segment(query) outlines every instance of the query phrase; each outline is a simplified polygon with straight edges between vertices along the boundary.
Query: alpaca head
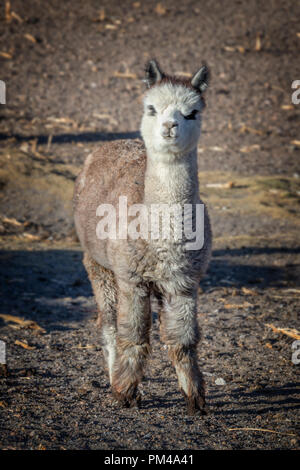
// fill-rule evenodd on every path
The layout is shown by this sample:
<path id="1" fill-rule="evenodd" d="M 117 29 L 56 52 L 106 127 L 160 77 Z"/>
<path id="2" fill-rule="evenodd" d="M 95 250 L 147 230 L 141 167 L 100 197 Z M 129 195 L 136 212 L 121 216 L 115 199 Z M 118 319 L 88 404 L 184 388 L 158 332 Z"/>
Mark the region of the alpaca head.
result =
<path id="1" fill-rule="evenodd" d="M 154 152 L 162 155 L 166 154 L 171 155 L 183 155 L 196 148 L 201 129 L 201 112 L 204 106 L 203 93 L 207 87 L 208 77 L 208 70 L 206 66 L 202 66 L 194 76 L 189 80 L 168 76 L 163 73 L 156 62 L 153 60 L 147 64 L 145 81 L 148 87 L 144 100 L 144 112 L 141 124 L 141 133 L 147 149 Z"/>

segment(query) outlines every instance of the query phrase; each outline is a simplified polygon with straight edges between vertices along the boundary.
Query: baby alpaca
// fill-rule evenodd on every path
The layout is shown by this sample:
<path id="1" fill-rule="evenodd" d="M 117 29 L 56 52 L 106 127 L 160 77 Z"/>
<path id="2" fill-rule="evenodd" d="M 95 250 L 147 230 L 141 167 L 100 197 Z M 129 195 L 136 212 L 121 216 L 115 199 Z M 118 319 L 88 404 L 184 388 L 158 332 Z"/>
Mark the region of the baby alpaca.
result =
<path id="1" fill-rule="evenodd" d="M 130 207 L 139 207 L 141 215 L 139 221 L 140 230 L 145 231 L 148 226 L 149 214 L 154 207 L 176 207 L 181 214 L 187 206 L 192 208 L 190 219 L 192 226 L 196 226 L 196 206 L 202 203 L 199 196 L 197 156 L 197 143 L 200 136 L 202 111 L 204 106 L 203 93 L 207 87 L 208 73 L 206 66 L 202 66 L 190 80 L 169 76 L 162 72 L 157 62 L 153 60 L 147 63 L 145 81 L 148 88 L 145 95 L 141 131 L 143 142 L 126 140 L 105 143 L 87 157 L 83 168 L 76 181 L 74 196 L 74 214 L 77 233 L 84 251 L 84 263 L 92 285 L 99 311 L 99 323 L 102 329 L 103 350 L 106 360 L 113 394 L 121 404 L 128 407 L 139 403 L 138 385 L 142 378 L 146 360 L 150 350 L 149 335 L 151 324 L 151 298 L 158 299 L 161 336 L 167 347 L 169 356 L 175 368 L 180 388 L 187 402 L 188 412 L 205 411 L 204 381 L 197 363 L 197 345 L 199 338 L 197 319 L 197 289 L 201 278 L 207 269 L 211 253 L 211 232 L 209 219 L 205 206 L 202 221 L 204 241 L 201 247 L 191 247 L 191 239 L 185 233 L 181 238 L 175 236 L 176 217 L 170 217 L 170 228 L 169 235 L 146 236 L 135 236 L 127 228 L 124 232 L 124 220 L 136 214 L 130 212 Z M 114 208 L 115 225 L 107 237 L 99 232 L 99 217 L 104 215 L 99 208 Z M 120 210 L 120 198 L 127 197 L 127 209 Z M 118 237 L 114 228 L 119 227 Z"/>

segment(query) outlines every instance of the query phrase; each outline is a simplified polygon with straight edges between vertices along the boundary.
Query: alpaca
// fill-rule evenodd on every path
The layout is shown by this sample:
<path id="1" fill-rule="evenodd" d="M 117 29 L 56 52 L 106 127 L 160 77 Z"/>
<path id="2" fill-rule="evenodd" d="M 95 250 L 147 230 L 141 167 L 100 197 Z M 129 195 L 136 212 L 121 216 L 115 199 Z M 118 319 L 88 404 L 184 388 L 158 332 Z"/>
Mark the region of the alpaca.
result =
<path id="1" fill-rule="evenodd" d="M 99 311 L 98 321 L 102 330 L 103 349 L 113 395 L 121 405 L 128 407 L 139 405 L 140 399 L 138 384 L 142 379 L 146 359 L 150 351 L 149 336 L 151 324 L 151 300 L 156 298 L 159 308 L 160 332 L 177 375 L 180 388 L 187 402 L 188 413 L 192 414 L 199 409 L 201 415 L 205 413 L 204 381 L 197 363 L 197 346 L 199 339 L 199 330 L 197 320 L 197 289 L 201 278 L 207 270 L 211 253 L 211 231 L 208 213 L 199 196 L 197 157 L 197 145 L 201 129 L 201 116 L 204 105 L 203 94 L 208 85 L 208 69 L 203 65 L 190 80 L 166 75 L 155 60 L 151 60 L 146 67 L 145 81 L 147 88 L 144 99 L 144 111 L 140 128 L 143 141 L 123 140 L 105 143 L 87 157 L 83 168 L 76 181 L 74 193 L 74 215 L 76 230 L 84 252 L 84 264 L 91 282 Z M 148 208 L 162 204 L 165 208 L 174 205 L 182 211 L 187 203 L 193 208 L 190 217 L 195 227 L 195 206 L 201 203 L 204 208 L 204 242 L 200 249 L 187 249 L 188 239 L 184 236 L 180 239 L 171 236 L 167 239 L 160 234 L 154 239 L 126 235 L 98 237 L 99 206 L 116 207 L 121 197 L 127 197 L 127 205 Z M 116 211 L 114 215 L 119 226 L 124 222 L 122 213 Z M 140 227 L 145 227 L 149 216 L 147 211 L 140 219 Z M 174 235 L 176 216 L 170 218 L 171 235 Z"/>

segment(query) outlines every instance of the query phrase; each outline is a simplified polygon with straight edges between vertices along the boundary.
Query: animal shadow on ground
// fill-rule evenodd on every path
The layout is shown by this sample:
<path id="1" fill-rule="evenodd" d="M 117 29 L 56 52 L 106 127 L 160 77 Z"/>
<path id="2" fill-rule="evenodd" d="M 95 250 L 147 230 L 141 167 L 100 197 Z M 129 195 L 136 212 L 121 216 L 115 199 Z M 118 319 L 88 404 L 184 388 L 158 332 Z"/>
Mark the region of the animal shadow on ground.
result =
<path id="1" fill-rule="evenodd" d="M 233 406 L 228 409 L 223 409 L 227 401 L 226 394 L 210 391 L 210 399 L 213 403 L 214 411 L 214 415 L 226 415 L 230 416 L 237 415 L 241 415 L 245 414 L 254 416 L 266 414 L 270 412 L 274 413 L 277 412 L 283 413 L 289 410 L 300 410 L 300 404 L 299 395 L 300 391 L 300 382 L 288 382 L 279 387 L 266 386 L 264 387 L 258 387 L 252 391 L 247 391 L 247 389 L 236 389 L 231 391 Z"/>
<path id="2" fill-rule="evenodd" d="M 277 255 L 300 254 L 300 247 L 289 248 L 285 247 L 257 247 L 256 246 L 239 248 L 214 250 L 212 260 L 207 275 L 200 284 L 204 290 L 208 287 L 215 288 L 223 286 L 240 287 L 248 285 L 258 285 L 259 288 L 276 287 L 286 287 L 287 283 L 295 287 L 299 286 L 300 276 L 300 265 L 294 264 L 287 264 L 284 266 L 275 266 L 271 263 Z M 260 264 L 255 264 L 251 258 L 261 256 Z"/>
<path id="3" fill-rule="evenodd" d="M 111 141 L 123 139 L 136 139 L 141 137 L 139 131 L 133 131 L 131 132 L 94 132 L 72 133 L 68 133 L 54 134 L 51 141 L 54 144 L 59 144 L 76 143 L 80 142 L 85 143 L 94 143 L 104 141 Z M 44 134 L 36 135 L 32 135 L 10 134 L 0 133 L 0 141 L 4 141 L 13 138 L 19 143 L 22 142 L 26 142 L 37 139 L 37 145 L 46 145 L 49 141 L 49 135 Z"/>
<path id="4" fill-rule="evenodd" d="M 0 293 L 3 312 L 39 322 L 48 331 L 68 328 L 67 323 L 76 321 L 80 322 L 92 314 L 96 317 L 96 307 L 92 299 L 93 293 L 82 262 L 82 251 L 72 249 L 50 249 L 48 250 L 4 250 L 0 251 Z M 241 249 L 214 250 L 213 256 L 208 273 L 201 283 L 204 291 L 226 286 L 237 287 L 258 284 L 260 288 L 286 286 L 286 280 L 293 286 L 299 286 L 299 265 L 287 265 L 282 267 L 272 266 L 266 263 L 262 265 L 252 264 L 248 255 L 273 255 L 277 253 L 300 253 L 300 248 L 249 247 Z M 243 263 L 245 255 L 247 261 Z"/>

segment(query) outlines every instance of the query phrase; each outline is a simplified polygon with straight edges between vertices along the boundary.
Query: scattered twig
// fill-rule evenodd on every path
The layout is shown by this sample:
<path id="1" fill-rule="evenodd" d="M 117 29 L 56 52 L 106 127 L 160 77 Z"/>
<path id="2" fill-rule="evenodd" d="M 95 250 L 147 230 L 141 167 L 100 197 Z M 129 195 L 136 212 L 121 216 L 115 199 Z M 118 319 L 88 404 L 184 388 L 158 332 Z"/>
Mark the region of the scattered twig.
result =
<path id="1" fill-rule="evenodd" d="M 255 51 L 259 52 L 261 49 L 262 48 L 260 35 L 258 34 L 257 33 L 255 47 Z"/>
<path id="2" fill-rule="evenodd" d="M 92 20 L 95 22 L 102 22 L 104 21 L 106 17 L 105 10 L 103 7 L 99 12 L 98 16 L 94 19 Z"/>
<path id="3" fill-rule="evenodd" d="M 33 43 L 36 43 L 37 42 L 36 38 L 32 35 L 28 33 L 24 34 L 24 37 L 29 41 Z"/>
<path id="4" fill-rule="evenodd" d="M 184 72 L 178 71 L 180 72 L 174 72 L 176 73 L 174 74 L 179 76 L 191 78 L 192 76 L 192 74 L 188 72 Z"/>
<path id="5" fill-rule="evenodd" d="M 292 105 L 283 105 L 282 104 L 281 109 L 286 110 L 293 110 L 294 108 L 294 106 Z"/>
<path id="6" fill-rule="evenodd" d="M 248 302 L 244 302 L 243 304 L 225 304 L 224 307 L 226 309 L 243 308 L 247 308 L 252 307 L 254 306 Z"/>
<path id="7" fill-rule="evenodd" d="M 5 4 L 5 19 L 7 23 L 11 22 L 12 15 L 11 14 L 11 6 L 10 1 L 6 1 Z"/>
<path id="8" fill-rule="evenodd" d="M 244 427 L 246 428 L 230 428 L 227 430 L 232 431 L 251 431 L 266 432 L 279 434 L 293 436 L 297 436 L 297 434 L 293 433 L 289 433 L 281 432 L 273 430 L 261 428 L 250 428 Z"/>
<path id="9" fill-rule="evenodd" d="M 254 144 L 249 146 L 245 146 L 241 148 L 240 147 L 240 152 L 244 153 L 248 153 L 253 151 L 258 150 L 260 149 L 260 145 L 256 144 Z"/>
<path id="10" fill-rule="evenodd" d="M 2 318 L 5 322 L 9 323 L 10 322 L 15 323 L 21 326 L 22 327 L 26 327 L 45 333 L 45 330 L 36 323 L 35 321 L 31 320 L 25 320 L 22 318 L 15 316 L 7 314 L 0 314 L 0 318 Z"/>
<path id="11" fill-rule="evenodd" d="M 9 53 L 2 51 L 0 51 L 0 56 L 7 59 L 12 59 L 12 55 Z"/>
<path id="12" fill-rule="evenodd" d="M 95 346 L 93 345 L 88 344 L 85 346 L 81 345 L 81 342 L 79 345 L 74 347 L 73 349 L 95 349 Z"/>
<path id="13" fill-rule="evenodd" d="M 136 74 L 128 72 L 123 72 L 125 73 L 119 72 L 114 72 L 114 77 L 121 78 L 126 78 L 135 79 L 137 78 Z"/>
<path id="14" fill-rule="evenodd" d="M 207 183 L 205 186 L 209 188 L 221 188 L 230 189 L 234 187 L 235 187 L 235 183 L 231 181 L 230 182 L 224 183 Z"/>
<path id="15" fill-rule="evenodd" d="M 28 232 L 24 232 L 23 235 L 25 238 L 31 241 L 39 241 L 40 239 L 41 238 L 37 235 L 34 235 Z M 39 153 L 36 153 L 36 155 L 41 156 Z"/>
<path id="16" fill-rule="evenodd" d="M 155 12 L 159 15 L 161 16 L 166 14 L 166 10 L 167 11 L 165 7 L 160 3 L 158 3 L 155 8 Z"/>
<path id="17" fill-rule="evenodd" d="M 299 289 L 289 288 L 287 290 L 286 288 L 284 292 L 287 293 L 293 293 L 300 294 L 300 290 Z"/>
<path id="18" fill-rule="evenodd" d="M 239 52 L 243 54 L 245 53 L 245 48 L 242 46 L 239 45 L 235 46 L 224 46 L 223 50 L 224 49 L 227 52 Z"/>
<path id="19" fill-rule="evenodd" d="M 111 30 L 115 30 L 117 29 L 117 25 L 113 24 L 106 24 L 105 27 L 105 29 Z"/>
<path id="20" fill-rule="evenodd" d="M 259 294 L 255 291 L 251 289 L 244 287 L 242 287 L 242 292 L 247 295 L 251 295 L 255 296 Z"/>
<path id="21" fill-rule="evenodd" d="M 19 227 L 23 225 L 23 223 L 19 222 L 17 219 L 13 218 L 3 217 L 2 220 L 3 223 L 6 223 L 12 225 L 17 226 Z"/>
<path id="22" fill-rule="evenodd" d="M 48 138 L 46 151 L 49 152 L 50 150 L 51 145 L 53 137 L 53 136 L 51 133 Z"/>
<path id="23" fill-rule="evenodd" d="M 16 339 L 15 344 L 20 346 L 25 349 L 29 350 L 33 350 L 36 348 L 32 346 L 30 346 L 26 343 L 19 340 L 17 340 Z"/>
<path id="24" fill-rule="evenodd" d="M 217 146 L 211 146 L 213 147 L 209 147 L 209 149 L 217 152 L 223 152 L 225 149 L 221 147 Z"/>
<path id="25" fill-rule="evenodd" d="M 13 11 L 11 13 L 11 17 L 15 18 L 19 23 L 23 23 L 23 19 L 16 13 Z"/>
<path id="26" fill-rule="evenodd" d="M 260 130 L 247 126 L 243 124 L 239 130 L 240 133 L 250 133 L 258 135 L 264 135 L 264 131 Z"/>
<path id="27" fill-rule="evenodd" d="M 290 328 L 279 328 L 272 324 L 266 324 L 264 325 L 272 329 L 273 332 L 277 333 L 281 333 L 294 339 L 299 340 L 300 340 L 300 333 L 298 330 Z"/>

